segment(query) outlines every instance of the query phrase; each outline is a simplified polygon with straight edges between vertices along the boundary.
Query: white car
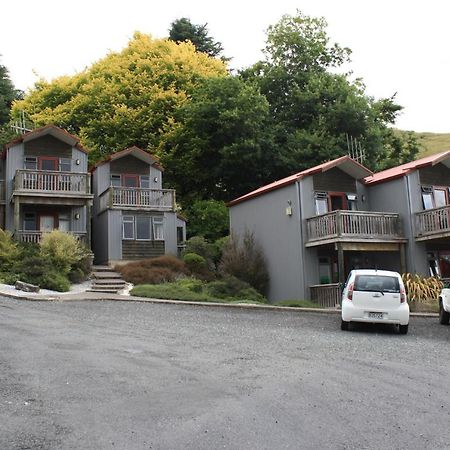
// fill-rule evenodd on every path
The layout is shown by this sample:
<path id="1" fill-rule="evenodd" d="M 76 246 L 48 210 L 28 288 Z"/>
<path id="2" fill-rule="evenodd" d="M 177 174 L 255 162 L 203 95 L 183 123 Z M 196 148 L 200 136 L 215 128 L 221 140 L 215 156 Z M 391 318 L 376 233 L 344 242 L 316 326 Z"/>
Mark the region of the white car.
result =
<path id="1" fill-rule="evenodd" d="M 443 288 L 439 296 L 439 322 L 442 324 L 447 325 L 449 324 L 450 314 L 450 289 L 448 288 Z"/>
<path id="2" fill-rule="evenodd" d="M 342 313 L 341 330 L 348 330 L 350 322 L 364 322 L 394 324 L 399 326 L 399 333 L 404 334 L 408 333 L 409 317 L 409 307 L 407 300 L 403 282 L 399 273 L 390 271 L 368 269 L 351 271 L 344 287 L 342 298 Z"/>

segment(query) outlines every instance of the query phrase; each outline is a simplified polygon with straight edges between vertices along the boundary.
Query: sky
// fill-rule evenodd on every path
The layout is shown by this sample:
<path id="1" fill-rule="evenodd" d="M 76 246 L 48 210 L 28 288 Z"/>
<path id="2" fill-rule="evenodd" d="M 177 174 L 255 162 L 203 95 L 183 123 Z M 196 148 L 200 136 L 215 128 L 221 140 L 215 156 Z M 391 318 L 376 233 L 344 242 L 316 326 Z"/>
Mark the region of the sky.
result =
<path id="1" fill-rule="evenodd" d="M 396 101 L 405 108 L 394 126 L 403 129 L 424 132 L 450 132 L 448 109 L 450 105 L 450 60 L 448 24 L 450 15 L 450 4 L 445 0 L 411 1 L 379 0 L 278 0 L 269 2 L 248 0 L 230 0 L 218 2 L 213 0 L 128 0 L 119 2 L 115 0 L 23 0 L 19 2 L 2 0 L 0 4 L 0 64 L 6 66 L 17 89 L 28 90 L 40 76 L 48 80 L 62 75 L 77 73 L 112 51 L 120 51 L 137 30 L 157 38 L 167 37 L 170 24 L 178 18 L 187 17 L 195 24 L 207 24 L 209 35 L 223 44 L 225 56 L 232 57 L 230 67 L 237 69 L 249 66 L 261 59 L 268 26 L 275 24 L 284 14 L 295 15 L 297 10 L 314 17 L 324 17 L 327 21 L 330 40 L 352 50 L 352 62 L 344 68 L 365 81 L 367 94 L 376 98 L 395 96 Z"/>

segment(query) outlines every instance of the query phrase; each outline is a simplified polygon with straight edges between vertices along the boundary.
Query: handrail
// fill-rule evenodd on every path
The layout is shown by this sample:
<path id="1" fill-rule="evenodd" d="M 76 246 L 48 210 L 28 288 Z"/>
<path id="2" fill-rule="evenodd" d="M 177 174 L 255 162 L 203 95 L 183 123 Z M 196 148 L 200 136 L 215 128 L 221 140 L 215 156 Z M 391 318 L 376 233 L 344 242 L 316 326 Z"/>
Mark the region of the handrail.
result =
<path id="1" fill-rule="evenodd" d="M 450 205 L 447 206 L 425 210 L 415 214 L 416 220 L 416 237 L 429 236 L 445 232 L 450 232 Z"/>
<path id="2" fill-rule="evenodd" d="M 90 194 L 90 174 L 86 173 L 69 172 L 49 171 L 22 169 L 17 169 L 14 181 L 14 190 L 20 192 L 47 192 L 73 194 Z"/>
<path id="3" fill-rule="evenodd" d="M 334 238 L 349 237 L 372 238 L 399 238 L 403 236 L 401 229 L 399 214 L 394 213 L 367 211 L 357 211 L 338 210 L 327 213 L 306 219 L 307 226 L 308 240 L 310 241 Z"/>

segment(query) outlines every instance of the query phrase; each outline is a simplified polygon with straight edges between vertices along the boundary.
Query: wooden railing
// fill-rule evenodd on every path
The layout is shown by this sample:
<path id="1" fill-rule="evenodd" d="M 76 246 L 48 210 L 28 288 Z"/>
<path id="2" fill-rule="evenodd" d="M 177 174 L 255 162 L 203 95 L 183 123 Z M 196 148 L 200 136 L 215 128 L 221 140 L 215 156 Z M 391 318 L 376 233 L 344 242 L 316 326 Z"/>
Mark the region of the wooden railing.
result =
<path id="1" fill-rule="evenodd" d="M 50 193 L 73 194 L 90 194 L 90 175 L 86 173 L 63 172 L 51 171 L 45 171 L 20 169 L 16 171 L 14 183 L 14 190 L 21 192 L 35 192 Z"/>
<path id="2" fill-rule="evenodd" d="M 38 230 L 34 231 L 29 231 L 19 230 L 15 235 L 16 239 L 21 242 L 30 243 L 39 243 L 41 239 L 44 232 Z M 79 232 L 69 232 L 76 237 L 82 242 L 85 242 L 86 236 L 87 233 Z"/>
<path id="3" fill-rule="evenodd" d="M 446 233 L 450 233 L 450 205 L 442 207 L 431 209 L 416 213 L 416 238 L 425 237 L 432 237 Z"/>
<path id="4" fill-rule="evenodd" d="M 350 238 L 375 239 L 395 239 L 403 237 L 400 222 L 399 215 L 395 213 L 339 210 L 320 215 L 307 219 L 307 225 L 308 241 L 314 241 L 345 237 Z"/>
<path id="5" fill-rule="evenodd" d="M 131 188 L 119 187 L 110 187 L 99 199 L 100 204 L 99 205 L 101 211 L 109 207 L 137 207 L 141 209 L 164 210 L 173 211 L 175 206 L 175 191 L 166 189 Z"/>
<path id="6" fill-rule="evenodd" d="M 332 284 L 327 284 L 310 286 L 311 297 L 311 301 L 325 308 L 335 308 L 341 304 L 341 299 L 342 289 L 340 283 L 334 283 Z"/>

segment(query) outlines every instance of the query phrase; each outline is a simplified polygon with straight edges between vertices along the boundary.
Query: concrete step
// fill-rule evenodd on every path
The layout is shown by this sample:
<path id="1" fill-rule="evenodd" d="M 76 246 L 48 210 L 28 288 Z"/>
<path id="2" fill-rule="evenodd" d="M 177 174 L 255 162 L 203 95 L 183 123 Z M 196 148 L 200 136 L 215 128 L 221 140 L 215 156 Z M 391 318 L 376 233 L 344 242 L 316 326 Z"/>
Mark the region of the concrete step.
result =
<path id="1" fill-rule="evenodd" d="M 112 272 L 113 270 L 110 266 L 102 265 L 96 265 L 92 266 L 92 271 L 97 272 Z"/>
<path id="2" fill-rule="evenodd" d="M 92 288 L 85 291 L 87 292 L 104 293 L 112 293 L 117 294 L 120 289 L 94 289 Z"/>
<path id="3" fill-rule="evenodd" d="M 112 284 L 116 285 L 123 285 L 127 283 L 122 279 L 115 278 L 111 279 L 105 279 L 101 278 L 103 279 L 96 279 L 92 280 L 92 284 L 99 285 L 108 285 Z"/>
<path id="4" fill-rule="evenodd" d="M 97 279 L 121 279 L 121 275 L 115 272 L 95 272 L 95 270 L 92 274 L 93 277 Z"/>

